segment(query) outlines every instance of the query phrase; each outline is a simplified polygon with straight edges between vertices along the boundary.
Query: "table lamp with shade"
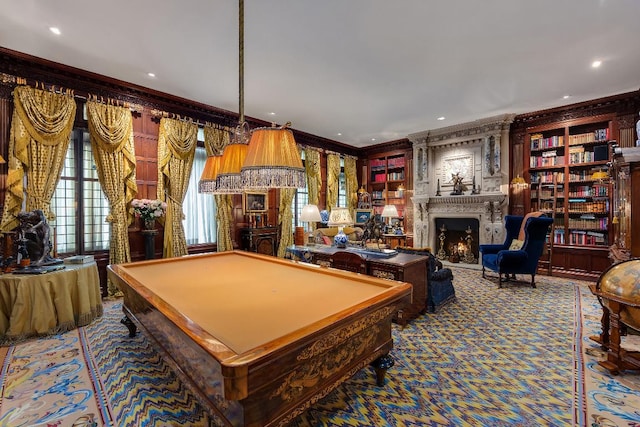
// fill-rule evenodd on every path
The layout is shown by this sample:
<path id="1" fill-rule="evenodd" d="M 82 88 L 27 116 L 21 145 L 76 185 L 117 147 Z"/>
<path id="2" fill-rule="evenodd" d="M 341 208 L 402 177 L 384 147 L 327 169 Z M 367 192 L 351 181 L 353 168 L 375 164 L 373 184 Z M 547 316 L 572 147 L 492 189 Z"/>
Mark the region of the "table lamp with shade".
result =
<path id="1" fill-rule="evenodd" d="M 336 207 L 331 210 L 328 223 L 329 227 L 338 226 L 338 232 L 334 238 L 334 243 L 336 247 L 341 248 L 346 248 L 348 240 L 348 238 L 343 230 L 345 226 L 352 225 L 353 221 L 349 209 L 345 208 Z"/>
<path id="2" fill-rule="evenodd" d="M 399 214 L 397 209 L 395 205 L 385 205 L 381 214 L 382 219 L 383 218 L 395 218 L 399 217 Z M 390 226 L 390 219 L 389 222 L 386 224 L 388 229 Z"/>
<path id="3" fill-rule="evenodd" d="M 322 219 L 317 205 L 308 204 L 304 206 L 301 211 L 299 220 L 302 222 L 306 222 L 310 223 L 317 222 L 321 222 Z M 312 231 L 308 234 L 307 245 L 315 245 Z"/>

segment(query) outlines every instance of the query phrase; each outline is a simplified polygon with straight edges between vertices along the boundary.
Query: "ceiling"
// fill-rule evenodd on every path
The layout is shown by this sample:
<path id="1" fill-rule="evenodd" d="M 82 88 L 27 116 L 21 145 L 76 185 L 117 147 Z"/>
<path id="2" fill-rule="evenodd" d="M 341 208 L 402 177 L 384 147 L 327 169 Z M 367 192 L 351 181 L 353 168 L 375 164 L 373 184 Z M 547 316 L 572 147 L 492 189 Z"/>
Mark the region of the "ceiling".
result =
<path id="1" fill-rule="evenodd" d="M 504 113 L 524 113 L 640 89 L 640 1 L 634 0 L 456 0 L 438 1 L 416 0 L 245 0 L 245 115 L 279 123 L 291 121 L 295 129 L 358 147 L 404 138 L 409 134 L 463 123 Z M 0 46 L 235 112 L 239 110 L 238 89 L 238 3 L 233 0 L 134 0 L 89 1 L 69 0 L 0 0 Z M 61 29 L 59 37 L 49 32 L 52 25 Z M 598 69 L 590 67 L 594 59 L 603 61 Z"/>

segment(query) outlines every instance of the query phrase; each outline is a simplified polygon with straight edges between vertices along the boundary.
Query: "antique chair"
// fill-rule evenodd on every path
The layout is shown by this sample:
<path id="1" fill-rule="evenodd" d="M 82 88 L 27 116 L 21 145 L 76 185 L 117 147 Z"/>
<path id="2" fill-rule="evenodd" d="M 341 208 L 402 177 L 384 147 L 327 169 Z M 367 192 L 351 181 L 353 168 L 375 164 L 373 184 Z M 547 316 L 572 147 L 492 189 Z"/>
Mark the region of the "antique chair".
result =
<path id="1" fill-rule="evenodd" d="M 490 254 L 496 254 L 500 251 L 509 249 L 511 244 L 514 239 L 518 239 L 519 234 L 524 217 L 523 216 L 509 215 L 505 215 L 505 224 L 506 236 L 505 241 L 501 244 L 483 244 L 479 246 L 479 250 L 483 255 Z"/>
<path id="2" fill-rule="evenodd" d="M 366 260 L 362 257 L 356 253 L 345 251 L 337 251 L 332 255 L 330 259 L 330 263 L 331 267 L 337 268 L 343 270 L 354 272 L 358 273 L 367 274 L 367 267 Z"/>
<path id="3" fill-rule="evenodd" d="M 431 252 L 430 248 L 417 248 L 399 246 L 395 248 L 399 253 L 405 253 L 426 256 L 429 258 L 427 266 L 427 296 L 426 307 L 428 312 L 434 313 L 447 304 L 456 300 L 455 290 L 452 282 L 453 278 L 453 274 L 450 268 L 443 268 L 441 263 Z"/>
<path id="4" fill-rule="evenodd" d="M 503 274 L 507 280 L 514 278 L 516 274 L 527 274 L 531 275 L 531 280 L 530 285 L 535 288 L 535 276 L 538 266 L 539 259 L 542 254 L 549 228 L 553 221 L 552 218 L 541 216 L 530 215 L 523 220 L 521 235 L 522 239 L 512 239 L 510 246 L 495 253 L 492 253 L 491 249 L 486 247 L 490 245 L 481 245 L 482 257 L 482 274 L 485 279 L 485 270 L 488 269 L 498 273 L 499 283 L 499 287 L 502 288 L 503 278 Z M 514 245 L 514 240 L 517 240 L 518 246 Z"/>

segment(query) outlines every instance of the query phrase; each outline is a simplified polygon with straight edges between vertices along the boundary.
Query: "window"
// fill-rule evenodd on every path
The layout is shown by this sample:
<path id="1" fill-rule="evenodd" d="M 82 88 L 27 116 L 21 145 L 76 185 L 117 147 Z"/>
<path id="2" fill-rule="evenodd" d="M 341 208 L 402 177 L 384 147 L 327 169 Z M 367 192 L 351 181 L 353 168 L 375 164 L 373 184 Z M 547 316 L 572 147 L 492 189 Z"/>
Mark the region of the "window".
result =
<path id="1" fill-rule="evenodd" d="M 213 243 L 217 241 L 216 207 L 214 196 L 210 194 L 204 194 L 198 193 L 198 183 L 206 161 L 207 156 L 204 148 L 197 147 L 195 153 L 188 189 L 183 202 L 183 211 L 185 215 L 184 226 L 186 241 L 188 245 L 208 243 Z"/>
<path id="2" fill-rule="evenodd" d="M 309 203 L 308 185 L 305 179 L 305 188 L 303 189 L 298 188 L 294 197 L 292 204 L 293 213 L 292 224 L 292 228 L 294 231 L 296 227 L 304 227 L 305 231 L 311 231 L 310 223 L 302 222 L 299 219 L 303 207 Z M 302 150 L 301 155 L 302 161 L 304 167 L 305 159 L 305 154 Z"/>
<path id="3" fill-rule="evenodd" d="M 344 171 L 344 158 L 340 157 L 340 166 L 339 183 L 338 194 L 337 207 L 347 207 L 346 188 L 346 179 Z"/>
<path id="4" fill-rule="evenodd" d="M 54 234 L 55 252 L 59 254 L 79 254 L 92 251 L 107 250 L 109 246 L 109 232 L 110 224 L 106 222 L 106 218 L 109 213 L 109 203 L 101 189 L 93 156 L 88 131 L 84 129 L 75 129 L 70 136 L 70 142 L 59 181 L 52 199 L 51 208 L 57 218 L 50 223 Z M 82 215 L 77 214 L 82 211 Z"/>

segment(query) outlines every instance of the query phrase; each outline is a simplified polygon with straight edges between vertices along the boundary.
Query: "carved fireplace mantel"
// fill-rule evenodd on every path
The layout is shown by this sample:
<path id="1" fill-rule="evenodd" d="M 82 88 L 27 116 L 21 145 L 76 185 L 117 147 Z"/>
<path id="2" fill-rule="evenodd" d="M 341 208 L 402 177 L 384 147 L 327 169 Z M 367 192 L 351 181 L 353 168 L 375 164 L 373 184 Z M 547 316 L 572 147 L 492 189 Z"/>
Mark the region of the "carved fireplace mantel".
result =
<path id="1" fill-rule="evenodd" d="M 503 218 L 508 209 L 509 157 L 509 129 L 515 115 L 505 114 L 475 121 L 434 130 L 423 131 L 409 136 L 413 144 L 414 172 L 413 204 L 414 208 L 414 246 L 437 247 L 438 232 L 435 228 L 435 218 L 473 218 L 479 221 L 479 244 L 503 242 L 504 236 Z M 462 178 L 463 194 L 458 194 L 455 178 Z"/>

